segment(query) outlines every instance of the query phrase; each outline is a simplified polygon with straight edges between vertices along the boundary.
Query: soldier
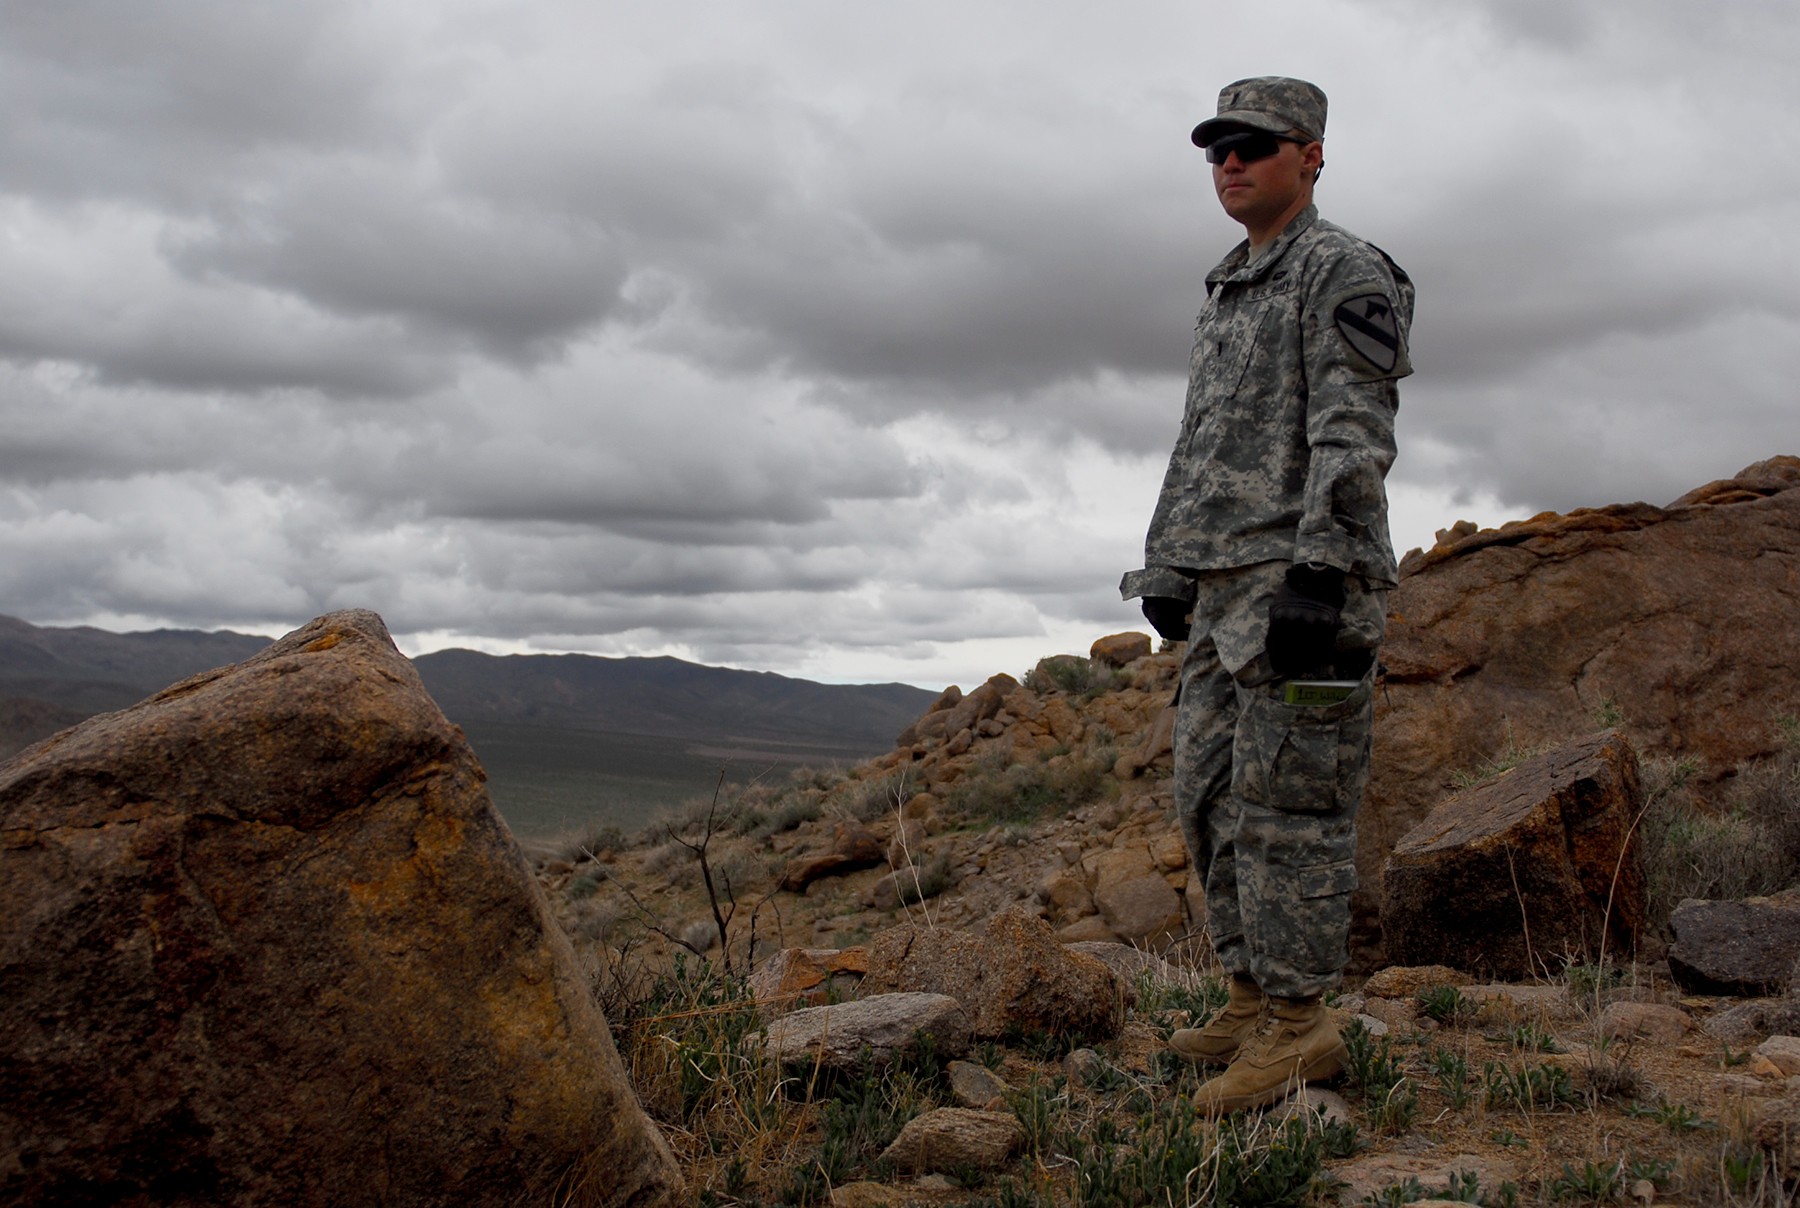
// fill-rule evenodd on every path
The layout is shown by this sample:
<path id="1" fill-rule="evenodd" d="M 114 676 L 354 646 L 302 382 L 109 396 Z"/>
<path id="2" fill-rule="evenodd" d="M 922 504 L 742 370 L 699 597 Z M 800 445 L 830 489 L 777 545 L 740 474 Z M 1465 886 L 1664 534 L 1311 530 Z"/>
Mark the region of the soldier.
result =
<path id="1" fill-rule="evenodd" d="M 1230 980 L 1229 1003 L 1203 1027 L 1176 1032 L 1170 1045 L 1188 1059 L 1229 1065 L 1196 1093 L 1198 1106 L 1212 1114 L 1275 1103 L 1299 1083 L 1333 1077 L 1342 1068 L 1344 1044 L 1321 998 L 1348 961 L 1349 896 L 1356 884 L 1354 817 L 1368 776 L 1375 654 L 1384 633 L 1386 592 L 1396 581 L 1383 481 L 1395 454 L 1396 381 L 1411 372 L 1406 346 L 1414 293 L 1407 275 L 1381 250 L 1318 217 L 1312 195 L 1323 161 L 1326 97 L 1315 85 L 1291 78 L 1259 77 L 1229 84 L 1191 139 L 1206 152 L 1220 204 L 1248 235 L 1209 275 L 1192 351 L 1184 417 L 1146 539 L 1145 567 L 1125 575 L 1121 588 L 1165 639 L 1187 642 L 1177 691 L 1175 787 L 1181 831 L 1204 883 L 1213 946 Z"/>

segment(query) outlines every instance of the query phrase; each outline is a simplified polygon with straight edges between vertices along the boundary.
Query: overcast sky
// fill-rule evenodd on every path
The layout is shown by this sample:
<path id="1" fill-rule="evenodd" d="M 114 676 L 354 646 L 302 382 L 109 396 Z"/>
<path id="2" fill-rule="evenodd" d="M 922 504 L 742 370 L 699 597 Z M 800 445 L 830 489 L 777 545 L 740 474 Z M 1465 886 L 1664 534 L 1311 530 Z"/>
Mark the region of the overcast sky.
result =
<path id="1" fill-rule="evenodd" d="M 1396 550 L 1430 544 L 1435 528 L 1639 499 L 1659 504 L 1771 454 L 1800 452 L 1800 7 L 1787 0 L 1292 0 L 1285 4 L 771 0 L 0 0 L 0 611 L 40 624 L 287 631 L 332 608 L 375 608 L 410 654 L 441 647 L 664 655 L 829 680 L 972 684 L 1143 622 L 1115 585 L 1134 566 L 1181 409 L 1188 347 L 1205 271 L 1237 241 L 1187 135 L 1229 80 L 1259 73 L 1309 77 L 1331 97 L 1321 212 L 1388 250 L 1416 280 L 1419 298 L 1390 490 Z"/>

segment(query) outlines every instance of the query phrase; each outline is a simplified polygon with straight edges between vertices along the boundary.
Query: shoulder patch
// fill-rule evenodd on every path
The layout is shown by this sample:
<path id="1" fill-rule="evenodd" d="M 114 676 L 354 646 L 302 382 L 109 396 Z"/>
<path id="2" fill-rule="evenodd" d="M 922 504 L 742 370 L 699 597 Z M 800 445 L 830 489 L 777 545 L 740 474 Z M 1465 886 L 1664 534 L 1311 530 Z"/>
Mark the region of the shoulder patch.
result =
<path id="1" fill-rule="evenodd" d="M 1334 321 L 1340 333 L 1351 348 L 1384 373 L 1392 371 L 1397 363 L 1400 347 L 1399 330 L 1392 303 L 1384 293 L 1372 292 L 1350 298 L 1339 304 L 1334 311 Z"/>

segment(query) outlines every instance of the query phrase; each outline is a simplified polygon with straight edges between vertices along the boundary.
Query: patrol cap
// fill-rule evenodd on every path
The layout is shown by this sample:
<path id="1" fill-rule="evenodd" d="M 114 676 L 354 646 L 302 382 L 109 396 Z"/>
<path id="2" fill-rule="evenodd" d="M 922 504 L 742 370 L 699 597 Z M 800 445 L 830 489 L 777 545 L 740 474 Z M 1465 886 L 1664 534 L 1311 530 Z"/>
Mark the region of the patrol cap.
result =
<path id="1" fill-rule="evenodd" d="M 1317 141 L 1322 139 L 1326 123 L 1327 101 L 1323 91 L 1310 82 L 1287 77 L 1268 76 L 1242 79 L 1228 85 L 1219 93 L 1217 115 L 1200 123 L 1192 132 L 1192 143 L 1203 148 L 1215 139 L 1235 128 L 1244 127 L 1279 134 L 1298 129 Z"/>

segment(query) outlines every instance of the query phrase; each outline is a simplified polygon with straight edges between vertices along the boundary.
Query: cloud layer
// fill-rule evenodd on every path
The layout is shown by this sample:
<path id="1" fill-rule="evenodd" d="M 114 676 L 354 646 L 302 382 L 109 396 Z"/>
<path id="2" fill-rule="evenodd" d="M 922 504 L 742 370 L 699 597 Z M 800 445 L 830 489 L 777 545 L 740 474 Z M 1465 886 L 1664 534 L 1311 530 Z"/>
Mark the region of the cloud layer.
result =
<path id="1" fill-rule="evenodd" d="M 8 0 L 0 62 L 0 478 L 0 611 L 42 622 L 287 629 L 330 607 L 376 607 L 407 645 L 670 654 L 825 678 L 968 682 L 1137 623 L 1113 588 L 1137 554 L 1180 407 L 1188 337 L 1204 271 L 1237 240 L 1185 135 L 1230 78 L 1275 71 L 1315 78 L 1333 98 L 1321 209 L 1392 252 L 1419 283 L 1419 308 L 1391 494 L 1400 549 L 1446 523 L 1676 494 L 1800 443 L 1790 386 L 1800 368 L 1796 135 L 1800 16 L 1773 2 L 1428 5 L 1421 0 L 1305 4 L 1266 15 L 1169 1 L 1112 11 L 1057 0 L 972 5 L 443 3 Z"/>

